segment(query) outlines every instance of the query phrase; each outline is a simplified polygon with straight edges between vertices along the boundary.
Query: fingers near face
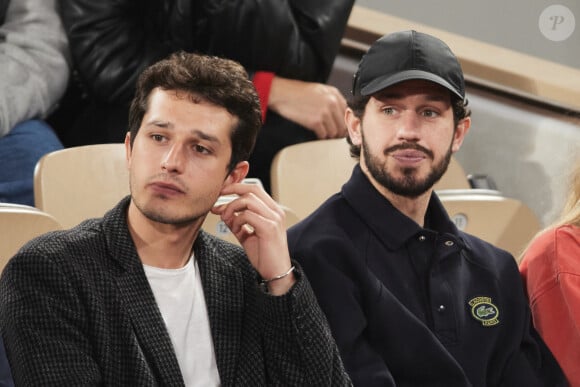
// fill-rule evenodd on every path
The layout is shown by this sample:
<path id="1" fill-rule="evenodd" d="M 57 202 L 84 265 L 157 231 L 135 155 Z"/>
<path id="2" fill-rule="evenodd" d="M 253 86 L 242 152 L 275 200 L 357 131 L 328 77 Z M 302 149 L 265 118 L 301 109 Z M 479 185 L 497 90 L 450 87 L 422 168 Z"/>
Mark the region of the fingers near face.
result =
<path id="1" fill-rule="evenodd" d="M 251 232 L 270 229 L 276 229 L 284 224 L 284 211 L 261 187 L 247 184 L 235 184 L 228 187 L 223 193 L 238 195 L 234 199 L 216 209 L 231 230 L 236 233 L 246 225 L 250 226 L 251 229 L 246 227 L 246 232 Z"/>

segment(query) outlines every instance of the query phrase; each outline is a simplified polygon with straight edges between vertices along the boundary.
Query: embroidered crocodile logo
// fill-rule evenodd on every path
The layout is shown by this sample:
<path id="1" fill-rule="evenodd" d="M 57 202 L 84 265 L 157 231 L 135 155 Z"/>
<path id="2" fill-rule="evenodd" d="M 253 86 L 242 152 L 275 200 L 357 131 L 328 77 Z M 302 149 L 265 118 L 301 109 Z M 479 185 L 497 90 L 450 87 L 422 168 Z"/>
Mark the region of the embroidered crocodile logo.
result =
<path id="1" fill-rule="evenodd" d="M 478 307 L 476 313 L 479 318 L 485 318 L 496 313 L 494 308 L 492 307 L 486 307 L 485 305 L 481 305 L 483 306 Z"/>
<path id="2" fill-rule="evenodd" d="M 492 304 L 492 299 L 489 297 L 476 297 L 467 302 L 471 309 L 471 313 L 472 317 L 481 323 L 485 327 L 490 327 L 499 324 L 499 310 L 496 305 Z"/>

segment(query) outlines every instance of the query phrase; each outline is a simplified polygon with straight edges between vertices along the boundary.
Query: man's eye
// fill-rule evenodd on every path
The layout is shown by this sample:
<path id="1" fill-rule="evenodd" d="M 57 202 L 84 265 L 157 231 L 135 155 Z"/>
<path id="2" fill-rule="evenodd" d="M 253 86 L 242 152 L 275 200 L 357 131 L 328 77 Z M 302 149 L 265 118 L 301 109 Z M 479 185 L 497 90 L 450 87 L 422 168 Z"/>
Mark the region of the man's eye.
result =
<path id="1" fill-rule="evenodd" d="M 391 107 L 390 107 L 383 108 L 382 112 L 388 115 L 390 115 L 394 114 L 395 110 L 395 109 Z"/>
<path id="2" fill-rule="evenodd" d="M 206 148 L 198 144 L 197 143 L 194 147 L 195 151 L 204 154 L 208 154 L 210 153 L 209 149 Z"/>
<path id="3" fill-rule="evenodd" d="M 425 117 L 430 117 L 430 118 L 438 116 L 438 113 L 436 111 L 432 110 L 426 110 L 422 112 Z"/>
<path id="4" fill-rule="evenodd" d="M 162 135 L 156 134 L 154 134 L 151 136 L 154 141 L 160 142 L 165 138 Z"/>

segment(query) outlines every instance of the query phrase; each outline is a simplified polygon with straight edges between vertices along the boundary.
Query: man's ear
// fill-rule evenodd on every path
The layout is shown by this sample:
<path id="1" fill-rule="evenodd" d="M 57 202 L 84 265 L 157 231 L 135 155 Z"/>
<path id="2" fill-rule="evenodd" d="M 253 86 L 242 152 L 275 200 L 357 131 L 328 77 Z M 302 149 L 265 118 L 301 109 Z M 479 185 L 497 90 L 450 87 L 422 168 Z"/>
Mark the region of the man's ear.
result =
<path id="1" fill-rule="evenodd" d="M 126 165 L 129 170 L 131 163 L 132 148 L 131 150 L 131 136 L 130 132 L 127 132 L 125 138 L 124 145 L 125 143 L 126 159 Z"/>
<path id="2" fill-rule="evenodd" d="M 471 117 L 467 117 L 458 122 L 454 135 L 452 146 L 452 152 L 457 152 L 460 148 L 465 137 L 469 131 L 471 124 Z"/>
<path id="3" fill-rule="evenodd" d="M 361 123 L 361 119 L 355 115 L 351 108 L 347 108 L 345 112 L 345 123 L 347 127 L 349 136 L 351 141 L 353 145 L 362 145 Z"/>
<path id="4" fill-rule="evenodd" d="M 225 180 L 223 186 L 224 187 L 228 186 L 228 185 L 241 182 L 247 175 L 249 171 L 249 161 L 240 161 L 228 175 Z"/>

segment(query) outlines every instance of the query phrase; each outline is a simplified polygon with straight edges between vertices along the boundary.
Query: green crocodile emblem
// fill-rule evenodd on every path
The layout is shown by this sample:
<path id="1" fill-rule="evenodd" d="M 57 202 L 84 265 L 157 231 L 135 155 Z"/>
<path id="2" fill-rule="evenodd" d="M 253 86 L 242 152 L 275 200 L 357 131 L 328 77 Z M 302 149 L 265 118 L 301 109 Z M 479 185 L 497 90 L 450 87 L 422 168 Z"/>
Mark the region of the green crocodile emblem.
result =
<path id="1" fill-rule="evenodd" d="M 499 324 L 499 310 L 496 305 L 492 304 L 492 299 L 489 297 L 481 296 L 479 297 L 475 297 L 468 301 L 468 305 L 470 306 L 471 310 L 471 315 L 485 327 L 490 327 Z"/>
<path id="2" fill-rule="evenodd" d="M 490 306 L 487 306 L 483 305 L 479 307 L 478 307 L 476 311 L 477 316 L 480 318 L 485 318 L 489 316 L 494 315 L 496 312 L 494 308 Z"/>

